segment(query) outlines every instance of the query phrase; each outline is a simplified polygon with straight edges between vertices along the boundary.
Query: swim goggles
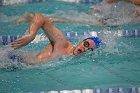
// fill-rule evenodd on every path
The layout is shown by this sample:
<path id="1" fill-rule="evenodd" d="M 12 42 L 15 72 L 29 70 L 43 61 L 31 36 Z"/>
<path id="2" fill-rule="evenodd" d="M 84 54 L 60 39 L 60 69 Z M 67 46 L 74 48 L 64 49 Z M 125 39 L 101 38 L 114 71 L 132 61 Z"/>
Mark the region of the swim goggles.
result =
<path id="1" fill-rule="evenodd" d="M 97 37 L 90 37 L 88 38 L 87 38 L 83 40 L 85 42 L 83 43 L 84 47 L 85 47 L 89 49 L 92 49 L 92 52 L 95 48 L 99 48 L 102 43 L 102 40 Z M 87 40 L 88 39 L 92 40 L 95 44 L 95 47 L 89 48 L 90 44 Z"/>
<path id="2" fill-rule="evenodd" d="M 93 51 L 95 49 L 91 48 L 89 48 L 90 44 L 88 41 L 84 40 L 84 44 L 83 42 L 84 47 L 88 48 L 88 50 L 91 49 Z"/>

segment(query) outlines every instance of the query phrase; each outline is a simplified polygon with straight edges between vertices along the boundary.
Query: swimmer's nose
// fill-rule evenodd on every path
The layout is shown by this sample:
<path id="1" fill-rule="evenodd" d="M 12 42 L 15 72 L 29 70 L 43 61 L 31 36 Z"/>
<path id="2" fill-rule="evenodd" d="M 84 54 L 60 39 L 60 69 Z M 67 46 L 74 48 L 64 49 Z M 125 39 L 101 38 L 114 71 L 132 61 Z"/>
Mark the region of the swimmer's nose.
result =
<path id="1" fill-rule="evenodd" d="M 83 47 L 82 50 L 82 52 L 85 52 L 89 49 L 87 47 Z"/>

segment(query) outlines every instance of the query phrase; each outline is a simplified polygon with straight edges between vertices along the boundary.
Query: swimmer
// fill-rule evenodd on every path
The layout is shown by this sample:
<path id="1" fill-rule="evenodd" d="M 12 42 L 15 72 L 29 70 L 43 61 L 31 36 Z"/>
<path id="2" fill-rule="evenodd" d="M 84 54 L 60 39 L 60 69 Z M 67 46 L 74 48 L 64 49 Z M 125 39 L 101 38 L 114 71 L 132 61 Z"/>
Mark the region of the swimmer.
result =
<path id="1" fill-rule="evenodd" d="M 37 62 L 35 63 L 40 63 L 45 62 L 49 60 L 60 56 L 67 55 L 77 55 L 81 54 L 85 52 L 89 49 L 94 50 L 100 46 L 101 44 L 101 40 L 97 37 L 90 37 L 83 40 L 79 43 L 76 47 L 72 45 L 72 43 L 68 41 L 68 40 L 59 29 L 54 26 L 47 18 L 42 15 L 38 13 L 34 15 L 32 15 L 32 20 L 31 20 L 28 32 L 29 33 L 17 39 L 12 43 L 12 47 L 15 49 L 21 48 L 21 47 L 25 46 L 35 39 L 36 36 L 39 29 L 42 28 L 44 32 L 48 38 L 50 42 L 44 49 L 34 56 L 29 56 L 25 59 L 27 59 L 32 63 Z"/>
<path id="2" fill-rule="evenodd" d="M 119 1 L 124 1 L 129 2 L 138 6 L 140 6 L 140 0 L 107 0 L 105 1 L 109 4 L 115 3 Z M 137 9 L 133 12 L 132 17 L 138 18 L 136 17 L 140 17 L 140 9 Z"/>
<path id="3" fill-rule="evenodd" d="M 130 0 L 103 0 L 102 2 L 98 4 L 91 7 L 91 14 L 95 16 L 100 23 L 107 26 L 117 26 L 131 24 L 138 24 L 140 21 L 139 22 L 140 18 L 140 7 L 137 5 L 138 3 L 137 4 L 129 1 Z"/>

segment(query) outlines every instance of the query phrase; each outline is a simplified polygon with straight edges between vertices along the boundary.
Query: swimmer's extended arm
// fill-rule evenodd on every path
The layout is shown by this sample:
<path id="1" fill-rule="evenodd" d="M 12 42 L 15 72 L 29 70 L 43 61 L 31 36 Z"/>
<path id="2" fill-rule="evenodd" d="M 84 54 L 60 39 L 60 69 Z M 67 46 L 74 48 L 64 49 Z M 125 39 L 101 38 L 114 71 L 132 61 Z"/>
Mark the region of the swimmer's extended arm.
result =
<path id="1" fill-rule="evenodd" d="M 15 20 L 16 23 L 26 22 L 30 22 L 32 19 L 34 15 L 32 13 L 28 13 L 28 14 L 23 15 L 25 16 L 20 17 Z"/>
<path id="2" fill-rule="evenodd" d="M 16 23 L 26 22 L 30 22 L 34 16 L 32 13 L 28 13 L 28 14 L 23 15 L 25 16 L 20 17 L 15 20 Z M 52 17 L 48 17 L 48 20 L 53 23 L 62 22 L 69 22 L 69 20 L 64 18 Z"/>
<path id="3" fill-rule="evenodd" d="M 28 34 L 23 36 L 24 37 L 19 38 L 12 43 L 12 47 L 16 49 L 17 48 L 23 47 L 24 46 L 31 42 L 33 40 L 34 40 L 35 37 L 37 33 L 40 28 L 44 29 L 44 33 L 46 34 L 50 41 L 52 45 L 56 44 L 56 43 L 60 45 L 60 47 L 66 45 L 67 41 L 66 37 L 65 37 L 61 31 L 54 26 L 52 24 L 49 20 L 40 14 L 35 14 L 34 17 L 33 17 L 29 27 L 29 31 L 28 31 L 29 33 Z"/>

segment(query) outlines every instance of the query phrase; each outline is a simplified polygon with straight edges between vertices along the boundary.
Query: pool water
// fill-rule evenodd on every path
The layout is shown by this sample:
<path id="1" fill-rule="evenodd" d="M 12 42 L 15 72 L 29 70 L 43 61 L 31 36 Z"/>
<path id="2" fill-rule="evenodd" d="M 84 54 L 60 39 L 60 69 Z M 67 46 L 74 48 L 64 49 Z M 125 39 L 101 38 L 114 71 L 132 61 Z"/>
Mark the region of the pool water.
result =
<path id="1" fill-rule="evenodd" d="M 110 36 L 105 34 L 101 37 L 105 43 L 102 47 L 97 50 L 93 52 L 90 51 L 81 55 L 77 56 L 65 56 L 61 58 L 55 59 L 45 63 L 31 66 L 31 65 L 26 66 L 20 65 L 12 66 L 14 65 L 5 65 L 6 60 L 1 60 L 0 69 L 0 92 L 3 93 L 27 92 L 32 92 L 47 91 L 54 90 L 73 89 L 96 88 L 120 87 L 135 87 L 140 86 L 140 46 L 140 37 L 118 37 Z M 56 12 L 67 11 L 72 11 L 88 13 L 91 4 L 71 4 L 59 2 L 42 2 L 44 3 L 22 4 L 15 5 L 9 6 L 4 6 L 0 7 L 0 35 L 22 35 L 27 29 L 28 25 L 27 23 L 15 24 L 13 20 L 22 15 L 29 12 L 34 13 L 38 12 L 45 14 L 55 14 Z M 55 24 L 63 33 L 75 31 L 79 32 L 90 31 L 94 31 L 101 32 L 109 30 L 129 30 L 140 29 L 139 24 L 135 24 L 115 27 L 110 27 L 94 25 L 90 25 L 74 23 L 57 23 Z M 27 51 L 34 53 L 38 52 L 47 44 L 47 40 L 42 42 L 29 44 L 29 45 L 16 51 L 20 53 Z M 0 53 L 1 57 L 7 50 L 1 44 Z M 73 40 L 73 44 L 79 40 Z M 41 30 L 38 34 L 42 33 Z"/>

